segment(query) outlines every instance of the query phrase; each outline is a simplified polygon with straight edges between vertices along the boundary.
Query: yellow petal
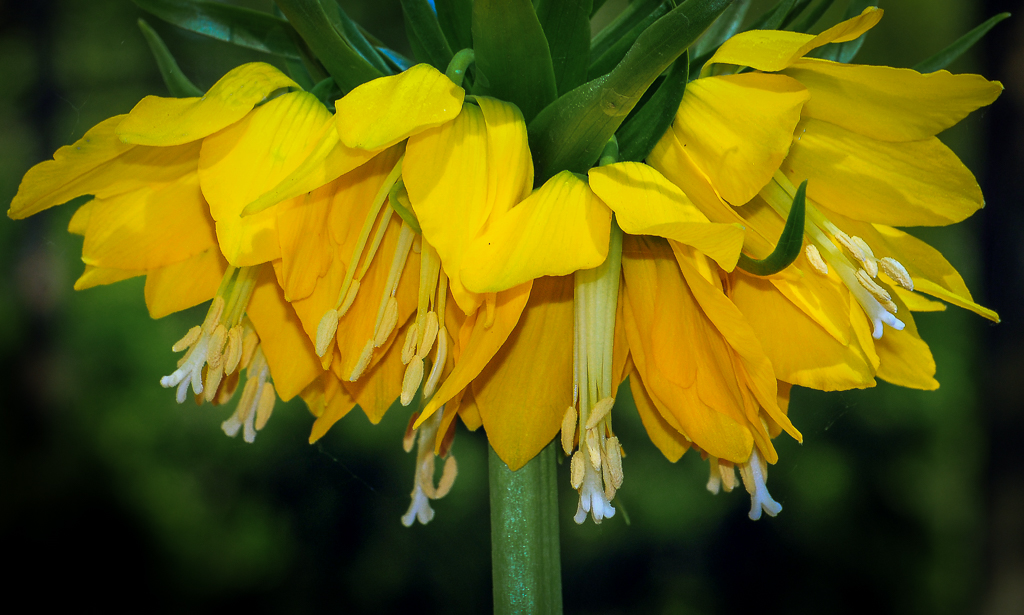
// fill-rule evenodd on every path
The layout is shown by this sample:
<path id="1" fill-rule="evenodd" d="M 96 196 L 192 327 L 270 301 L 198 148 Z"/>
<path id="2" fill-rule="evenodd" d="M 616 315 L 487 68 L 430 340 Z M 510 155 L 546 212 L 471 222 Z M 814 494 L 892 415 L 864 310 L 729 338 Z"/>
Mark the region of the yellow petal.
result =
<path id="1" fill-rule="evenodd" d="M 936 364 L 927 343 L 922 340 L 910 311 L 897 295 L 892 298 L 898 307 L 898 316 L 906 326 L 902 331 L 887 329 L 881 339 L 874 342 L 880 360 L 876 376 L 895 385 L 925 390 L 936 390 L 940 384 L 935 380 Z"/>
<path id="2" fill-rule="evenodd" d="M 674 123 L 673 130 L 690 156 L 725 200 L 735 206 L 745 204 L 769 181 L 790 148 L 793 131 L 800 119 L 800 110 L 809 97 L 807 90 L 795 80 L 781 75 L 747 73 L 695 80 L 688 85 Z"/>
<path id="3" fill-rule="evenodd" d="M 316 147 L 322 131 L 331 118 L 330 114 L 313 95 L 303 92 L 293 92 L 279 97 L 258 108 L 242 120 L 203 141 L 199 164 L 200 183 L 213 217 L 218 223 L 218 237 L 227 260 L 234 265 L 250 265 L 279 257 L 276 233 L 276 211 L 269 209 L 243 219 L 239 216 L 246 205 L 276 186 L 302 163 Z M 301 203 L 301 197 L 297 197 L 288 203 Z"/>
<path id="4" fill-rule="evenodd" d="M 151 188 L 147 187 L 106 199 L 96 198 L 90 207 L 89 224 L 83 247 L 83 261 L 93 266 L 126 269 L 154 269 L 184 260 L 217 245 L 212 221 L 199 188 L 198 176 L 193 173 L 173 183 Z"/>
<path id="5" fill-rule="evenodd" d="M 357 404 L 344 388 L 339 380 L 330 372 L 326 372 L 302 393 L 303 399 L 312 410 L 314 404 L 321 403 L 321 411 L 313 425 L 309 439 L 311 445 L 318 440 L 339 420 L 348 414 Z M 323 390 L 318 392 L 315 386 L 321 383 Z"/>
<path id="6" fill-rule="evenodd" d="M 465 254 L 461 276 L 466 287 L 475 292 L 497 292 L 545 275 L 567 275 L 577 270 L 593 268 L 601 264 L 607 255 L 610 228 L 611 212 L 594 194 L 586 183 L 567 171 L 562 171 L 501 218 L 493 222 L 486 232 L 475 240 Z"/>
<path id="7" fill-rule="evenodd" d="M 286 301 L 275 279 L 272 267 L 264 266 L 261 270 L 256 286 L 246 311 L 256 330 L 269 365 L 275 388 L 282 401 L 287 401 L 296 395 L 323 372 L 311 342 L 304 332 L 294 311 Z"/>
<path id="8" fill-rule="evenodd" d="M 858 220 L 898 226 L 930 226 L 951 224 L 967 218 L 984 205 L 982 193 L 973 175 L 951 150 L 935 137 L 920 141 L 896 143 L 875 140 L 819 120 L 805 119 L 797 128 L 797 138 L 782 168 L 787 176 L 796 183 L 808 180 L 807 196 L 818 204 Z"/>
<path id="9" fill-rule="evenodd" d="M 227 265 L 216 248 L 212 248 L 185 260 L 162 268 L 150 271 L 147 276 L 145 287 L 145 299 L 150 316 L 155 319 L 200 304 L 213 298 L 225 273 Z"/>
<path id="10" fill-rule="evenodd" d="M 240 120 L 271 93 L 282 88 L 300 88 L 297 84 L 274 67 L 263 63 L 250 63 L 235 68 L 215 83 L 203 97 L 178 99 L 148 96 L 138 103 L 117 128 L 117 133 L 125 143 L 156 146 L 180 145 L 206 137 Z"/>
<path id="11" fill-rule="evenodd" d="M 977 108 L 991 104 L 1002 92 L 1002 84 L 972 74 L 954 75 L 944 70 L 923 74 L 913 70 L 880 66 L 854 65 L 804 58 L 787 69 L 785 74 L 796 79 L 809 90 L 811 97 L 803 109 L 804 116 L 826 121 L 866 136 L 885 141 L 909 141 L 927 139 L 954 125 Z"/>
<path id="12" fill-rule="evenodd" d="M 195 169 L 198 157 L 198 144 L 169 148 L 136 147 L 121 143 L 113 130 L 122 116 L 116 116 L 98 124 L 74 144 L 60 148 L 54 155 L 54 160 L 35 165 L 24 176 L 8 213 L 12 219 L 21 219 L 85 194 L 91 194 L 98 197 L 109 197 L 146 186 L 172 181 Z"/>
<path id="13" fill-rule="evenodd" d="M 286 299 L 290 302 L 306 298 L 314 291 L 318 279 L 326 275 L 333 259 L 341 257 L 347 260 L 351 255 L 338 254 L 329 236 L 330 232 L 327 222 L 333 197 L 338 189 L 333 183 L 311 193 L 303 205 L 291 208 L 278 213 L 276 223 L 281 254 L 282 288 Z"/>
<path id="14" fill-rule="evenodd" d="M 531 281 L 497 294 L 493 323 L 487 328 L 484 316 L 479 310 L 468 317 L 462 328 L 471 332 L 464 343 L 460 343 L 461 351 L 456 360 L 454 368 L 424 409 L 416 423 L 417 427 L 460 391 L 466 388 L 480 373 L 507 340 L 519 321 L 528 300 L 533 282 Z"/>
<path id="15" fill-rule="evenodd" d="M 74 290 L 83 290 L 97 286 L 110 284 L 146 274 L 145 270 L 127 270 L 107 268 L 103 268 L 86 265 L 84 272 L 76 281 L 74 285 Z"/>
<path id="16" fill-rule="evenodd" d="M 617 222 L 624 232 L 637 235 L 657 235 L 695 247 L 712 258 L 729 272 L 735 267 L 743 242 L 744 230 L 736 225 L 711 223 L 679 188 L 650 166 L 633 162 L 625 162 L 592 168 L 589 172 L 590 186 L 597 196 L 615 212 Z"/>
<path id="17" fill-rule="evenodd" d="M 707 65 L 718 63 L 746 66 L 763 71 L 781 71 L 812 50 L 832 42 L 844 42 L 854 40 L 878 23 L 884 13 L 875 7 L 868 7 L 858 16 L 840 23 L 816 36 L 794 32 L 771 30 L 752 30 L 735 35 L 721 45 Z"/>
<path id="18" fill-rule="evenodd" d="M 534 170 L 529 145 L 526 125 L 521 112 L 514 104 L 483 96 L 478 96 L 474 99 L 483 113 L 487 131 L 488 202 L 492 217 L 500 216 L 529 195 L 533 188 Z"/>
<path id="19" fill-rule="evenodd" d="M 466 105 L 460 115 L 452 121 L 410 138 L 402 170 L 405 184 L 424 237 L 437 251 L 450 282 L 453 296 L 461 309 L 468 314 L 474 311 L 482 299 L 465 289 L 459 272 L 469 243 L 480 234 L 490 214 L 490 202 L 488 198 L 488 138 L 482 111 L 474 105 Z"/>
<path id="20" fill-rule="evenodd" d="M 80 205 L 73 215 L 68 227 L 68 233 L 85 236 L 88 228 L 90 213 L 95 199 L 91 199 Z"/>
<path id="21" fill-rule="evenodd" d="M 946 305 L 939 301 L 931 300 L 920 294 L 911 291 L 907 291 L 897 286 L 892 289 L 907 306 L 909 310 L 917 312 L 937 312 L 946 310 Z"/>
<path id="22" fill-rule="evenodd" d="M 874 385 L 874 370 L 869 357 L 860 345 L 855 335 L 848 334 L 850 343 L 842 344 L 776 290 L 769 280 L 747 275 L 737 275 L 732 278 L 731 299 L 744 315 L 771 361 L 775 373 L 779 379 L 802 386 L 827 391 L 869 387 Z"/>
<path id="23" fill-rule="evenodd" d="M 418 64 L 398 75 L 383 77 L 361 85 L 336 102 L 336 126 L 342 143 L 348 147 L 374 151 L 393 145 L 425 129 L 438 126 L 455 118 L 461 110 L 465 91 L 428 64 Z"/>
<path id="24" fill-rule="evenodd" d="M 669 461 L 675 464 L 690 447 L 690 442 L 665 419 L 658 411 L 654 402 L 644 386 L 638 372 L 634 370 L 630 375 L 630 387 L 634 401 L 643 425 L 651 440 L 655 445 Z"/>
<path id="25" fill-rule="evenodd" d="M 513 470 L 520 468 L 544 448 L 558 433 L 565 410 L 573 401 L 573 288 L 572 277 L 542 277 L 535 281 L 526 307 L 515 329 L 501 348 L 473 381 L 472 391 L 490 444 L 501 459 Z"/>

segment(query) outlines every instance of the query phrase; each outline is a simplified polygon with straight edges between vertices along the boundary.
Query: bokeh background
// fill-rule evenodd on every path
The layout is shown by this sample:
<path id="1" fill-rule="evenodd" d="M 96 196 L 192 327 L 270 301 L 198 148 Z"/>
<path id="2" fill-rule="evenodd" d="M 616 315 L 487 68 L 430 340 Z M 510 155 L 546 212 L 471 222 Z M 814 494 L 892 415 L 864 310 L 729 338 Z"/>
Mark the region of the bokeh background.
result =
<path id="1" fill-rule="evenodd" d="M 0 552 L 14 571 L 0 578 L 8 597 L 30 594 L 44 604 L 93 604 L 134 611 L 371 612 L 412 609 L 422 613 L 487 613 L 491 604 L 486 450 L 482 435 L 459 431 L 454 447 L 461 474 L 430 525 L 405 529 L 398 520 L 407 507 L 414 459 L 400 450 L 407 413 L 393 409 L 377 427 L 353 412 L 314 447 L 306 443 L 312 419 L 301 403 L 280 404 L 253 446 L 224 437 L 219 427 L 229 409 L 177 404 L 157 380 L 174 369 L 170 346 L 204 315 L 205 306 L 152 322 L 145 313 L 141 278 L 76 294 L 81 239 L 65 232 L 74 207 L 64 206 L 18 223 L 0 218 Z M 561 532 L 565 609 L 569 613 L 1024 613 L 1024 241 L 1024 5 L 1006 0 L 891 0 L 857 61 L 910 67 L 995 12 L 1018 12 L 952 68 L 1002 80 L 1007 89 L 999 100 L 941 136 L 976 173 L 988 198 L 987 208 L 956 228 L 913 230 L 941 249 L 960 270 L 980 301 L 1002 313 L 1000 326 L 956 309 L 916 317 L 938 361 L 939 392 L 907 391 L 881 383 L 876 389 L 827 395 L 795 389 L 790 413 L 806 437 L 803 446 L 781 437 L 768 486 L 785 509 L 779 517 L 748 521 L 749 498 L 742 492 L 713 496 L 705 490 L 707 467 L 692 453 L 671 465 L 652 446 L 627 402 L 617 411 L 616 426 L 629 454 L 619 515 L 599 526 L 571 523 L 577 500 L 561 467 Z M 126 112 L 144 95 L 167 93 L 135 22 L 143 14 L 128 0 L 0 1 L 0 203 L 10 203 L 24 171 L 108 116 Z M 194 82 L 204 89 L 230 68 L 257 56 L 150 20 Z M 398 50 L 408 50 L 398 1 L 342 1 L 349 14 Z M 268 11 L 270 0 L 243 3 Z"/>

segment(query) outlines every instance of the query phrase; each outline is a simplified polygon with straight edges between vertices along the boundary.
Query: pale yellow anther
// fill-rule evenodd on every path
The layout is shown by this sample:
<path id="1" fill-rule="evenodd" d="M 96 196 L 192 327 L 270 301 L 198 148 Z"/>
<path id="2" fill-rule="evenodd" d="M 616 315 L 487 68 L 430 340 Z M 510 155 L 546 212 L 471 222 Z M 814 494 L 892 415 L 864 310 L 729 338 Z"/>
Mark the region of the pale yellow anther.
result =
<path id="1" fill-rule="evenodd" d="M 172 346 L 172 351 L 176 353 L 188 349 L 199 340 L 202 330 L 201 326 L 193 326 L 185 335 Z"/>
<path id="2" fill-rule="evenodd" d="M 898 307 L 893 301 L 889 300 L 890 301 L 880 301 L 881 305 L 889 312 L 895 316 L 898 312 Z"/>
<path id="3" fill-rule="evenodd" d="M 890 257 L 883 257 L 879 261 L 882 271 L 891 279 L 903 288 L 909 291 L 914 291 L 914 286 L 913 281 L 910 275 L 904 266 L 898 261 Z"/>
<path id="4" fill-rule="evenodd" d="M 239 421 L 244 423 L 253 409 L 253 403 L 259 388 L 259 383 L 257 378 L 248 378 L 239 401 L 238 408 Z"/>
<path id="5" fill-rule="evenodd" d="M 354 382 L 358 380 L 367 368 L 372 358 L 374 347 L 373 340 L 368 340 L 359 358 L 350 375 L 349 380 L 350 382 Z"/>
<path id="6" fill-rule="evenodd" d="M 218 405 L 226 404 L 232 397 L 237 387 L 239 380 L 238 373 L 226 375 L 222 381 L 222 385 L 218 387 L 216 398 L 214 403 Z"/>
<path id="7" fill-rule="evenodd" d="M 422 235 L 416 235 L 414 239 L 412 245 L 412 249 L 411 247 L 413 253 L 420 254 L 422 250 Z"/>
<path id="8" fill-rule="evenodd" d="M 606 499 L 610 501 L 614 498 L 616 490 L 610 471 L 609 464 L 606 453 L 602 450 L 602 481 L 604 488 L 604 494 Z"/>
<path id="9" fill-rule="evenodd" d="M 410 417 L 407 426 L 407 428 L 403 436 L 403 448 L 406 453 L 411 452 L 415 443 L 416 433 L 414 426 L 415 423 L 420 414 L 419 412 L 414 412 Z"/>
<path id="10" fill-rule="evenodd" d="M 401 360 L 403 364 L 408 365 L 411 360 L 417 355 L 418 329 L 418 325 L 414 322 L 409 328 L 401 352 Z M 420 356 L 423 356 L 421 352 Z"/>
<path id="11" fill-rule="evenodd" d="M 874 260 L 875 258 L 873 251 L 863 238 L 858 236 L 854 236 L 850 238 L 852 242 L 856 244 L 861 250 L 864 255 L 864 260 Z"/>
<path id="12" fill-rule="evenodd" d="M 417 348 L 417 354 L 421 356 L 426 356 L 429 351 L 433 346 L 439 330 L 439 324 L 437 312 L 429 311 L 425 317 L 423 334 L 421 339 Z"/>
<path id="13" fill-rule="evenodd" d="M 578 418 L 577 412 L 573 406 L 569 406 L 564 414 L 561 426 L 561 445 L 566 456 L 571 455 L 574 447 L 577 422 Z"/>
<path id="14" fill-rule="evenodd" d="M 860 261 L 864 260 L 865 255 L 858 244 L 852 240 L 852 238 L 844 232 L 837 230 L 834 234 L 837 241 L 849 251 L 856 260 Z"/>
<path id="15" fill-rule="evenodd" d="M 396 297 L 390 297 L 387 302 L 382 320 L 376 332 L 374 340 L 374 347 L 382 347 L 397 326 L 398 316 L 398 305 Z"/>
<path id="16" fill-rule="evenodd" d="M 344 316 L 350 308 L 355 300 L 360 287 L 360 284 L 359 280 L 353 279 L 344 299 L 337 311 L 338 319 Z"/>
<path id="17" fill-rule="evenodd" d="M 248 368 L 251 363 L 257 349 L 258 349 L 260 340 L 255 331 L 250 331 L 243 339 L 241 356 L 239 364 L 244 368 Z"/>
<path id="18" fill-rule="evenodd" d="M 207 353 L 207 363 L 211 368 L 222 363 L 224 349 L 227 337 L 227 329 L 223 324 L 219 324 L 214 330 L 210 337 Z"/>
<path id="19" fill-rule="evenodd" d="M 863 269 L 859 269 L 856 273 L 857 280 L 865 289 L 881 303 L 891 302 L 892 298 L 890 294 L 873 280 L 868 272 Z"/>
<path id="20" fill-rule="evenodd" d="M 437 345 L 437 350 L 435 356 L 435 360 L 423 389 L 423 400 L 429 400 L 435 392 L 441 376 L 447 356 L 447 352 L 448 340 L 447 335 L 442 334 L 438 336 Z"/>
<path id="21" fill-rule="evenodd" d="M 621 450 L 618 439 L 615 435 L 606 440 L 605 444 L 606 450 L 605 463 L 612 480 L 612 484 L 616 490 L 621 487 L 623 480 L 623 472 L 622 465 Z"/>
<path id="22" fill-rule="evenodd" d="M 331 348 L 337 332 L 339 317 L 337 310 L 331 309 L 325 313 L 318 325 L 316 337 L 315 351 L 318 357 L 324 357 Z"/>
<path id="23" fill-rule="evenodd" d="M 868 257 L 863 261 L 861 261 L 861 264 L 864 269 L 872 278 L 876 278 L 879 272 L 879 268 L 877 260 L 872 257 Z"/>
<path id="24" fill-rule="evenodd" d="M 224 353 L 224 374 L 230 374 L 236 371 L 242 355 L 242 337 L 243 329 L 239 324 L 228 331 L 227 340 Z"/>
<path id="25" fill-rule="evenodd" d="M 585 427 L 589 430 L 596 428 L 599 424 L 609 413 L 614 405 L 614 397 L 606 397 L 593 406 Z"/>
<path id="26" fill-rule="evenodd" d="M 215 367 L 207 367 L 204 385 L 204 397 L 207 402 L 212 402 L 216 395 L 219 386 L 224 374 L 224 363 L 220 362 Z"/>
<path id="27" fill-rule="evenodd" d="M 273 385 L 269 382 L 264 382 L 260 395 L 255 422 L 255 429 L 260 430 L 265 426 L 271 415 L 276 401 L 276 397 Z"/>
<path id="28" fill-rule="evenodd" d="M 582 486 L 585 474 L 585 461 L 582 452 L 578 450 L 573 454 L 571 461 L 571 476 L 570 478 L 573 489 L 579 490 Z"/>
<path id="29" fill-rule="evenodd" d="M 414 356 L 408 365 L 405 372 L 402 385 L 400 400 L 403 406 L 407 406 L 411 403 L 422 380 L 424 372 L 424 362 L 422 358 L 418 356 Z"/>
<path id="30" fill-rule="evenodd" d="M 212 302 L 202 326 L 203 330 L 210 334 L 219 322 L 225 306 L 225 301 L 219 294 L 213 298 Z"/>
<path id="31" fill-rule="evenodd" d="M 447 495 L 450 491 L 454 483 L 458 473 L 457 464 L 453 455 L 450 455 L 445 461 L 441 477 L 439 481 L 434 495 L 432 499 L 440 499 Z"/>
<path id="32" fill-rule="evenodd" d="M 596 429 L 589 429 L 586 433 L 586 446 L 592 466 L 597 470 L 601 470 L 601 449 L 599 436 Z"/>
<path id="33" fill-rule="evenodd" d="M 814 244 L 808 243 L 805 247 L 804 251 L 808 261 L 814 270 L 822 275 L 828 275 L 828 267 L 817 248 Z"/>
<path id="34" fill-rule="evenodd" d="M 718 465 L 718 471 L 722 481 L 722 486 L 727 493 L 732 491 L 738 484 L 738 481 L 734 466 L 730 463 L 719 460 Z"/>

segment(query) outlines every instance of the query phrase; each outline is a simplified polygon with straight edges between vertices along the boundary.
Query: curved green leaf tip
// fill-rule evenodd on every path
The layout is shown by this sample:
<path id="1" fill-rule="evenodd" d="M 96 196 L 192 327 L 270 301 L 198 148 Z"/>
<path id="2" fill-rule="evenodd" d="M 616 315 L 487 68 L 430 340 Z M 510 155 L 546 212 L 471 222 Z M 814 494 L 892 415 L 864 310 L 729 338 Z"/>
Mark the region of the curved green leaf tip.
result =
<path id="1" fill-rule="evenodd" d="M 756 260 L 741 253 L 737 266 L 747 272 L 759 276 L 768 276 L 780 272 L 793 263 L 800 253 L 803 243 L 805 211 L 805 197 L 807 182 L 806 179 L 796 191 L 790 212 L 778 243 L 774 251 L 764 259 Z"/>
<path id="2" fill-rule="evenodd" d="M 176 61 L 158 34 L 144 20 L 140 18 L 137 23 L 156 61 L 162 77 L 169 92 L 172 96 L 182 98 L 203 96 L 203 92 L 192 83 L 181 71 Z"/>
<path id="3" fill-rule="evenodd" d="M 913 69 L 922 73 L 931 73 L 945 68 L 969 49 L 980 40 L 996 25 L 1011 16 L 1007 11 L 996 15 L 987 20 L 958 39 L 941 51 L 914 66 Z"/>

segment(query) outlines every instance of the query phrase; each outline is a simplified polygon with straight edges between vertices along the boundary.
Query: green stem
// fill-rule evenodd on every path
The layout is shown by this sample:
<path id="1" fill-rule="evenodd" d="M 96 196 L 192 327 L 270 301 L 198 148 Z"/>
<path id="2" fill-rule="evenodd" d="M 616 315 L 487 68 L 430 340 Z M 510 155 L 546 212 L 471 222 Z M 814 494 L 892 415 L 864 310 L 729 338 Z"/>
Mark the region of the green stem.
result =
<path id="1" fill-rule="evenodd" d="M 454 83 L 459 86 L 462 86 L 465 74 L 470 65 L 475 62 L 475 53 L 473 49 L 467 48 L 460 51 L 455 55 L 449 64 L 446 71 L 446 76 Z"/>
<path id="2" fill-rule="evenodd" d="M 489 454 L 489 470 L 494 610 L 495 615 L 518 613 L 562 614 L 562 603 L 555 451 L 553 442 L 518 471 L 511 471 L 491 448 Z"/>

